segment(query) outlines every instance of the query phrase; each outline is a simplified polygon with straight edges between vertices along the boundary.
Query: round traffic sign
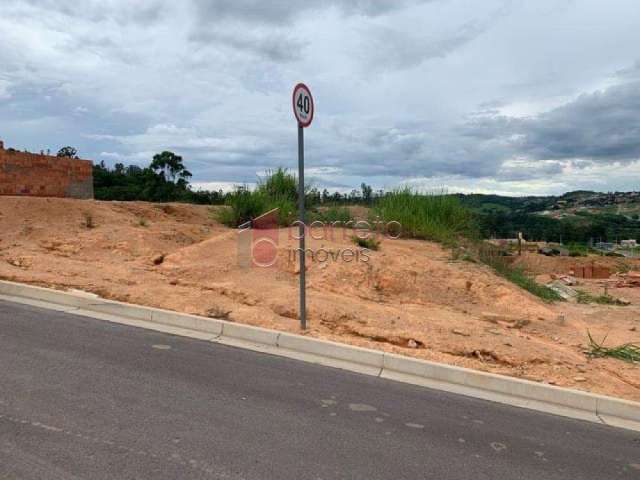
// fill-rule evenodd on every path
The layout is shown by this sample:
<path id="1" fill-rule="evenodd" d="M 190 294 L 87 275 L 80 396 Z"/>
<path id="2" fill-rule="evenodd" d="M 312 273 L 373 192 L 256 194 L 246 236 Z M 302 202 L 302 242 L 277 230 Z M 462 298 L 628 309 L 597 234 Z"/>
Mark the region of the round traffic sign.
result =
<path id="1" fill-rule="evenodd" d="M 313 98 L 309 89 L 306 85 L 300 83 L 294 88 L 293 95 L 293 107 L 294 113 L 299 125 L 302 127 L 308 127 L 312 122 L 314 115 L 314 105 Z"/>

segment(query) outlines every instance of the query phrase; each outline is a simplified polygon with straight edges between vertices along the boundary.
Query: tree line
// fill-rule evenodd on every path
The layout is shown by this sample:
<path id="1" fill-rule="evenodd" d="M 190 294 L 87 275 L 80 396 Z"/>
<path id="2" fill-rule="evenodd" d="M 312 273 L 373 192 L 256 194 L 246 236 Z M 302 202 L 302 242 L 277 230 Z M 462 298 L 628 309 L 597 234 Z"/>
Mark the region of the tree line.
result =
<path id="1" fill-rule="evenodd" d="M 121 163 L 116 163 L 113 168 L 107 167 L 103 161 L 93 166 L 94 195 L 97 200 L 104 200 L 166 202 L 182 202 L 202 204 L 219 204 L 224 203 L 224 193 L 220 191 L 196 191 L 191 188 L 189 181 L 193 174 L 186 169 L 182 157 L 170 151 L 164 151 L 153 156 L 151 164 L 145 168 L 135 165 L 125 165 Z"/>
<path id="2" fill-rule="evenodd" d="M 484 238 L 511 238 L 522 232 L 527 239 L 565 242 L 614 241 L 625 238 L 640 238 L 640 219 L 613 214 L 581 213 L 572 218 L 558 219 L 539 215 L 531 210 L 539 210 L 545 201 L 544 197 L 533 197 L 526 200 L 526 206 L 517 205 L 524 200 L 486 195 L 444 195 L 458 198 L 464 207 L 470 210 L 477 229 Z M 117 163 L 110 169 L 104 162 L 94 165 L 93 170 L 95 198 L 99 200 L 166 202 L 181 202 L 212 205 L 234 204 L 251 193 L 246 186 L 237 186 L 233 191 L 213 190 L 194 190 L 190 184 L 192 174 L 186 168 L 182 157 L 170 151 L 164 151 L 155 155 L 147 167 Z M 360 189 L 344 193 L 309 186 L 305 187 L 305 202 L 309 207 L 358 205 L 374 206 L 393 192 L 375 189 L 363 182 Z M 297 194 L 297 178 L 284 168 L 268 173 L 266 179 L 258 179 L 257 191 L 274 188 L 288 192 L 286 196 L 278 190 L 279 202 L 284 198 L 294 206 L 288 209 L 294 210 Z M 77 158 L 77 151 L 71 147 L 64 147 L 57 155 Z M 520 206 L 516 211 L 511 209 L 516 206 Z"/>
<path id="3" fill-rule="evenodd" d="M 149 166 L 145 167 L 116 163 L 111 169 L 103 162 L 94 165 L 93 172 L 95 198 L 99 200 L 166 202 L 181 202 L 216 205 L 223 204 L 234 195 L 233 191 L 225 192 L 221 190 L 194 190 L 190 184 L 191 174 L 186 168 L 182 157 L 170 151 L 164 151 L 154 156 Z M 371 186 L 362 183 L 360 191 L 353 189 L 350 193 L 330 192 L 326 189 L 321 191 L 314 187 L 307 188 L 305 193 L 307 204 L 316 205 L 325 203 L 345 205 L 360 204 L 369 205 L 379 196 L 385 194 L 382 190 L 374 192 Z M 66 147 L 59 152 L 58 156 L 77 158 L 77 151 L 71 147 Z M 247 189 L 239 185 L 236 189 Z M 281 170 L 287 174 L 293 176 L 285 170 Z"/>

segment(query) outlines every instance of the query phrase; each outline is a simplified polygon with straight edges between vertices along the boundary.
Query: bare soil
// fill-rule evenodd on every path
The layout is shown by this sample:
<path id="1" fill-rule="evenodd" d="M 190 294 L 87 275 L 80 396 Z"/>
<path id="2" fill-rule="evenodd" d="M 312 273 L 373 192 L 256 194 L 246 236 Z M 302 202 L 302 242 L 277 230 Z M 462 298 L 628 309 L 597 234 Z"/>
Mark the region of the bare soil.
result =
<path id="1" fill-rule="evenodd" d="M 485 266 L 452 258 L 451 252 L 431 242 L 383 239 L 379 251 L 370 252 L 368 261 L 343 256 L 335 262 L 330 256 L 360 249 L 350 240 L 353 232 L 336 230 L 333 237 L 307 241 L 312 249 L 324 248 L 329 254 L 327 261 L 308 261 L 308 314 L 310 327 L 307 335 L 465 367 L 640 401 L 640 366 L 615 359 L 590 359 L 585 353 L 588 344 L 587 330 L 598 340 L 607 336 L 607 346 L 640 341 L 640 288 L 609 288 L 608 294 L 632 301 L 630 306 L 583 305 L 567 302 L 547 304 L 499 277 Z M 0 278 L 62 289 L 73 288 L 97 293 L 103 297 L 299 333 L 297 314 L 298 269 L 290 250 L 298 245 L 286 229 L 279 232 L 278 262 L 271 268 L 243 268 L 238 260 L 238 233 L 215 222 L 212 207 L 177 204 L 151 204 L 140 202 L 106 202 L 44 198 L 0 197 Z M 563 268 L 565 260 L 542 259 L 532 254 L 519 262 L 534 265 L 532 272 L 543 277 Z M 578 288 L 595 293 L 602 291 L 604 281 L 582 280 Z M 625 267 L 640 270 L 638 264 Z"/>

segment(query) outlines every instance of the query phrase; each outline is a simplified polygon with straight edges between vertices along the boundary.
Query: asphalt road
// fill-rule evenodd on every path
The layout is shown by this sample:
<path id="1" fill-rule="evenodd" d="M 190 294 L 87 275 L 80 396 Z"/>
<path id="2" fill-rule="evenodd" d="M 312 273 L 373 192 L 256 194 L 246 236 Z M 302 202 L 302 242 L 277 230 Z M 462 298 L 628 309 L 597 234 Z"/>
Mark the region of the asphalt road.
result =
<path id="1" fill-rule="evenodd" d="M 197 478 L 252 479 L 455 479 L 599 480 L 640 478 L 640 434 L 634 432 L 543 414 L 230 347 L 0 301 L 0 479 L 186 479 Z"/>

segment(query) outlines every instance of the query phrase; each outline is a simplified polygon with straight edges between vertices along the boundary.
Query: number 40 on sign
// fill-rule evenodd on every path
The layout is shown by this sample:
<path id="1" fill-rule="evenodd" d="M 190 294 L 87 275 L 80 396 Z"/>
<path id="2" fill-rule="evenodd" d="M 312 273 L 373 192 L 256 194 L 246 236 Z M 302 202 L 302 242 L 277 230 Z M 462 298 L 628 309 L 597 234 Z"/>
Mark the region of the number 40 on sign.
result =
<path id="1" fill-rule="evenodd" d="M 305 84 L 299 84 L 294 88 L 293 99 L 293 107 L 296 118 L 298 120 L 299 126 L 306 128 L 312 123 L 314 114 L 314 105 L 313 98 L 309 89 Z"/>

